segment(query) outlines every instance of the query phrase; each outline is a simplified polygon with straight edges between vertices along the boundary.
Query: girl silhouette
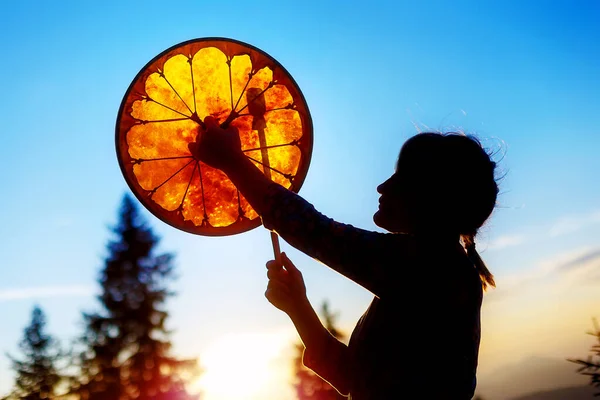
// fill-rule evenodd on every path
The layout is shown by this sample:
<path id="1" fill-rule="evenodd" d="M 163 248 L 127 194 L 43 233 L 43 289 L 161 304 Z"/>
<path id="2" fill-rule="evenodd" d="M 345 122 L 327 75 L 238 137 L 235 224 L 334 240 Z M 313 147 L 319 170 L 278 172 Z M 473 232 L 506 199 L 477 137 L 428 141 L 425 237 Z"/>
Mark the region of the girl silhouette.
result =
<path id="1" fill-rule="evenodd" d="M 374 399 L 379 400 L 413 398 L 440 399 L 471 399 L 475 392 L 480 334 L 480 312 L 483 292 L 487 286 L 494 286 L 494 279 L 475 249 L 475 235 L 494 210 L 498 191 L 495 175 L 496 165 L 476 138 L 463 134 L 420 133 L 407 140 L 401 149 L 394 174 L 376 189 L 380 194 L 379 209 L 374 213 L 373 222 L 390 233 L 373 232 L 337 222 L 323 215 L 300 196 L 271 181 L 242 153 L 239 137 L 235 128 L 221 129 L 212 117 L 206 117 L 206 130 L 201 133 L 198 154 L 202 161 L 224 171 L 261 217 L 265 227 L 275 231 L 291 245 L 369 290 L 374 296 L 372 303 L 358 322 L 347 345 L 337 340 L 325 329 L 307 298 L 302 274 L 283 252 L 280 264 L 274 260 L 267 262 L 268 285 L 265 295 L 270 302 L 289 316 L 305 346 L 302 362 L 343 394 L 354 400 Z"/>

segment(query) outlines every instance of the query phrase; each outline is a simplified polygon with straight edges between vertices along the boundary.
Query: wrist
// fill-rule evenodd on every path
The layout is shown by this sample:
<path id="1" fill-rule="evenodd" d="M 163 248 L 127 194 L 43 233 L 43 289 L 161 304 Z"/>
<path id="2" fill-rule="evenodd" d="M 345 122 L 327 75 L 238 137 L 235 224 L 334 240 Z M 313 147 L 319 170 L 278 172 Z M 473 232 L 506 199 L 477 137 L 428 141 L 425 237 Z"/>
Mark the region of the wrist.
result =
<path id="1" fill-rule="evenodd" d="M 288 316 L 294 321 L 300 322 L 308 318 L 314 311 L 308 299 L 309 298 L 304 297 L 293 304 L 287 311 Z"/>
<path id="2" fill-rule="evenodd" d="M 244 155 L 242 151 L 231 154 L 226 160 L 223 160 L 222 169 L 228 176 L 233 175 L 247 167 L 247 163 L 251 161 Z"/>

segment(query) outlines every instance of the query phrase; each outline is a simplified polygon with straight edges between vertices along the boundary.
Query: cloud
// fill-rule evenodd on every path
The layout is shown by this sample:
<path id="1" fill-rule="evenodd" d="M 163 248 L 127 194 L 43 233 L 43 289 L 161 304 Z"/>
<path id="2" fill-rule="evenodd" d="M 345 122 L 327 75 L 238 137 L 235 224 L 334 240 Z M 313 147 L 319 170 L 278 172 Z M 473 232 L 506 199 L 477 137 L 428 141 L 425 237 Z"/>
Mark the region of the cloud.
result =
<path id="1" fill-rule="evenodd" d="M 554 237 L 559 236 L 577 231 L 589 226 L 600 223 L 600 209 L 587 214 L 571 216 L 566 216 L 558 219 L 554 225 L 549 228 L 549 236 Z"/>
<path id="2" fill-rule="evenodd" d="M 0 302 L 6 302 L 15 300 L 34 299 L 47 298 L 66 297 L 89 296 L 93 295 L 96 291 L 95 287 L 88 285 L 57 285 L 55 286 L 31 287 L 11 289 L 0 289 Z"/>
<path id="3" fill-rule="evenodd" d="M 514 234 L 508 234 L 499 236 L 488 243 L 487 250 L 498 250 L 522 244 L 527 241 L 536 241 L 540 239 L 547 239 L 547 236 L 556 237 L 575 232 L 596 224 L 600 224 L 600 210 L 595 210 L 586 214 L 564 216 L 557 219 L 549 228 L 545 229 L 543 234 L 536 235 Z"/>
<path id="4" fill-rule="evenodd" d="M 490 242 L 487 247 L 488 250 L 498 250 L 503 249 L 507 247 L 514 246 L 521 244 L 526 241 L 526 236 L 522 234 L 512 234 L 510 235 L 503 235 L 496 238 L 491 241 Z"/>
<path id="5" fill-rule="evenodd" d="M 580 255 L 559 265 L 557 269 L 560 272 L 566 272 L 570 270 L 581 268 L 587 265 L 592 264 L 600 264 L 600 248 L 589 250 Z M 597 261 L 597 263 L 594 262 Z"/>
<path id="6" fill-rule="evenodd" d="M 487 296 L 492 300 L 498 300 L 503 298 L 508 294 L 512 295 L 517 292 L 529 289 L 533 286 L 538 284 L 557 283 L 561 286 L 575 286 L 588 283 L 594 284 L 600 281 L 600 247 L 591 247 L 588 246 L 553 255 L 552 257 L 537 262 L 533 268 L 528 268 L 514 274 L 497 279 L 498 288 L 491 291 Z"/>
<path id="7" fill-rule="evenodd" d="M 586 246 L 553 255 L 546 259 L 540 260 L 533 265 L 509 276 L 497 277 L 499 288 L 490 292 L 491 298 L 497 299 L 502 298 L 507 294 L 512 294 L 518 291 L 525 290 L 536 284 L 553 282 L 559 286 L 594 284 L 600 282 L 600 246 Z M 548 236 L 555 237 L 574 232 L 600 223 L 600 210 L 595 210 L 586 214 L 573 215 L 560 218 L 553 224 L 547 232 L 547 236 L 543 235 L 508 234 L 491 240 L 488 246 L 488 250 L 497 250 L 531 241 L 548 240 Z"/>
<path id="8" fill-rule="evenodd" d="M 588 251 L 557 266 L 557 276 L 559 276 L 561 280 L 573 287 L 580 287 L 583 285 L 596 285 L 600 280 L 600 248 L 596 248 Z"/>

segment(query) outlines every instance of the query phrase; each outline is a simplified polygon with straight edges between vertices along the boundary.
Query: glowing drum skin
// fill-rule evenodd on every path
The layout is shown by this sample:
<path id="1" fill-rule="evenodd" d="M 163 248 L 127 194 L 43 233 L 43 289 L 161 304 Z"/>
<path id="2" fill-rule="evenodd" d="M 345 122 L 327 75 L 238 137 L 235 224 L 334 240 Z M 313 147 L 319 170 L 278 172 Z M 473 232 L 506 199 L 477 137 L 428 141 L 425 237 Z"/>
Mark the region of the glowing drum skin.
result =
<path id="1" fill-rule="evenodd" d="M 201 162 L 195 154 L 196 142 L 204 127 L 204 118 L 210 115 L 217 119 L 222 126 L 235 126 L 239 131 L 243 151 L 270 179 L 295 192 L 299 190 L 306 176 L 312 155 L 313 131 L 311 116 L 304 97 L 297 84 L 281 64 L 260 49 L 245 43 L 225 38 L 200 38 L 180 43 L 159 54 L 138 73 L 126 92 L 119 109 L 116 126 L 116 150 L 121 170 L 129 187 L 143 205 L 158 218 L 176 228 L 199 235 L 218 236 L 241 233 L 261 225 L 261 219 L 224 173 Z"/>

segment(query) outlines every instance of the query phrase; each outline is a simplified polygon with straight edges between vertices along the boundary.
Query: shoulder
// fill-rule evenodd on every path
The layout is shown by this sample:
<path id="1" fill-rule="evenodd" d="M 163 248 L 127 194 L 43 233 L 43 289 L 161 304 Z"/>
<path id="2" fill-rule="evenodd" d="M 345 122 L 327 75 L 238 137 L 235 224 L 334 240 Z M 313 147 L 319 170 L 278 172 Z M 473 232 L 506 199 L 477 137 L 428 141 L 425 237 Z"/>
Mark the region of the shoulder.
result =
<path id="1" fill-rule="evenodd" d="M 418 261 L 424 255 L 431 253 L 431 248 L 428 243 L 428 242 L 414 235 L 405 233 L 383 233 L 381 239 L 381 241 L 389 251 L 393 252 L 397 255 L 401 254 L 401 258 L 405 261 Z"/>
<path id="2" fill-rule="evenodd" d="M 396 261 L 396 266 L 393 273 L 396 277 L 403 278 L 404 283 L 421 287 L 426 286 L 432 289 L 440 289 L 444 286 L 451 285 L 454 280 L 465 280 L 465 275 L 469 275 L 467 269 L 472 269 L 465 265 L 466 256 L 459 242 L 440 242 L 429 238 L 406 234 L 393 234 L 386 237 L 382 240 L 389 242 L 385 247 L 390 259 Z"/>

